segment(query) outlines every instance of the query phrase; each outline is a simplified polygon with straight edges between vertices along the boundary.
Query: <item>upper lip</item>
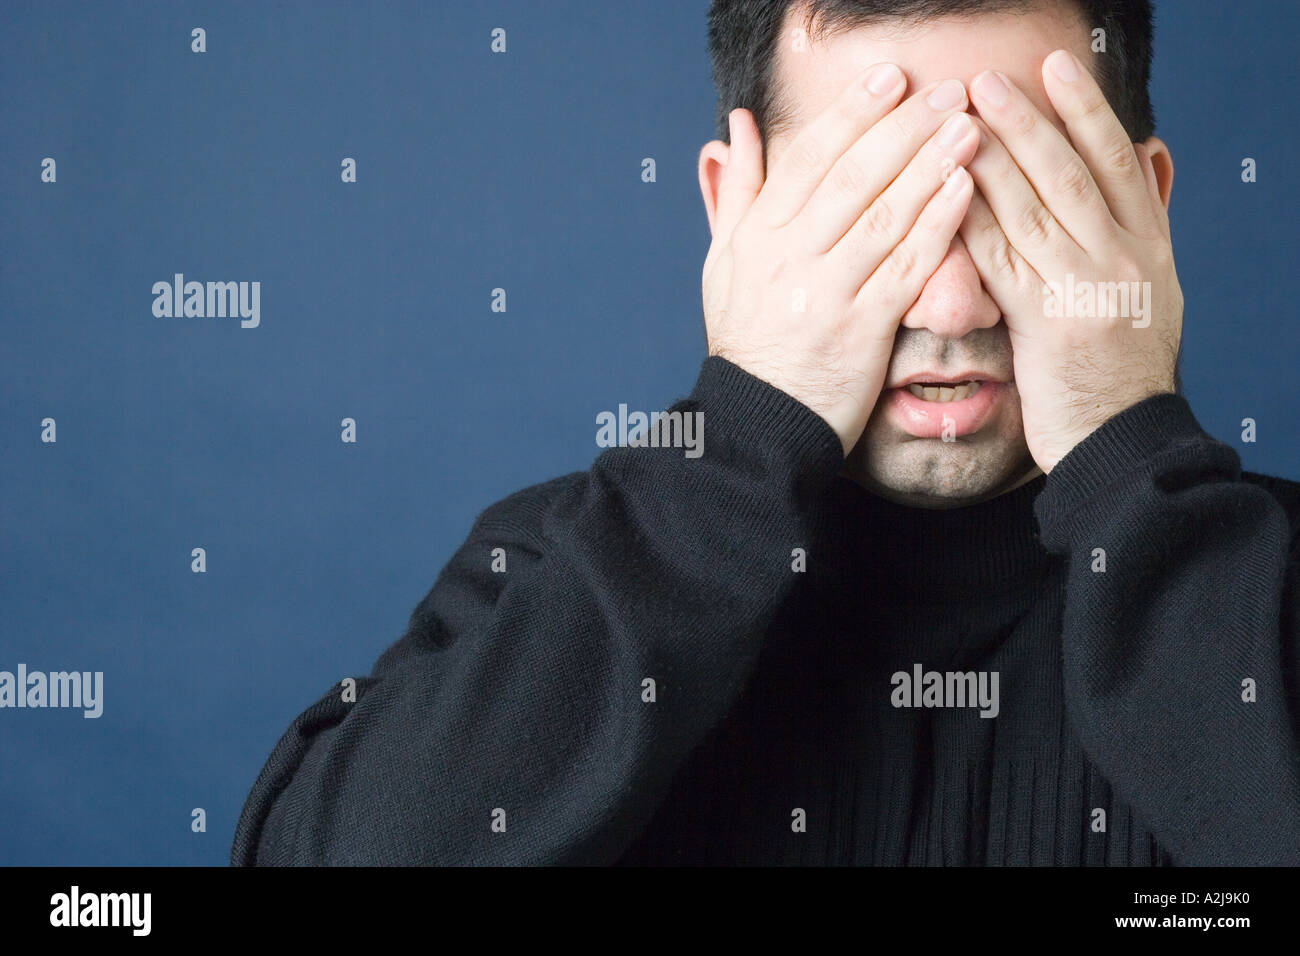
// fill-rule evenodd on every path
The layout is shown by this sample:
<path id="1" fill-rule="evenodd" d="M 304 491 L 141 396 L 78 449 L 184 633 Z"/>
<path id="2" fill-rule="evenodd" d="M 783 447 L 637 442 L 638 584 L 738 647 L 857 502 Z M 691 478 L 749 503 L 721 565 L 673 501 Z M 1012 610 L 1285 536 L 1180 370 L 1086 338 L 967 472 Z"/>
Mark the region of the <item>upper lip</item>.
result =
<path id="1" fill-rule="evenodd" d="M 906 377 L 886 386 L 886 388 L 900 388 L 915 383 L 945 383 L 953 385 L 972 381 L 1002 383 L 1003 380 L 987 372 L 975 371 L 968 371 L 959 373 L 922 372 Z"/>

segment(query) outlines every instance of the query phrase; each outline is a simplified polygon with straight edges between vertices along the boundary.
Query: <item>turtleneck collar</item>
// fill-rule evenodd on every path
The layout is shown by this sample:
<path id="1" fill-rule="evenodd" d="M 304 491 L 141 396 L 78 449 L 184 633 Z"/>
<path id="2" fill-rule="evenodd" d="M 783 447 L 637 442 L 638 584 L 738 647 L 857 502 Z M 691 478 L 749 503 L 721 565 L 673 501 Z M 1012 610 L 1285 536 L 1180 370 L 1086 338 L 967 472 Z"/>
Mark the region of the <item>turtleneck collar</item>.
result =
<path id="1" fill-rule="evenodd" d="M 1055 560 L 1041 544 L 1032 504 L 1046 484 L 1046 476 L 1041 475 L 1023 485 L 978 504 L 948 509 L 925 509 L 895 503 L 870 492 L 843 475 L 836 479 L 828 496 L 827 532 L 837 564 L 842 557 L 848 578 L 899 594 L 904 600 L 924 602 L 1014 591 L 1038 581 Z"/>

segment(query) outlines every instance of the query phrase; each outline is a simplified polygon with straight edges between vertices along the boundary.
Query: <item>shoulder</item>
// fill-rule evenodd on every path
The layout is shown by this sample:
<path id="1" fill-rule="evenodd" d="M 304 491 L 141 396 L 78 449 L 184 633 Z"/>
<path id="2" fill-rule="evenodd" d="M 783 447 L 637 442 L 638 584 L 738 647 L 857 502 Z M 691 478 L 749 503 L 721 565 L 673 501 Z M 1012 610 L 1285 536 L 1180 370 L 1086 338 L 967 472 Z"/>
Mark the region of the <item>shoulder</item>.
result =
<path id="1" fill-rule="evenodd" d="M 495 573 L 508 565 L 495 566 L 496 556 L 503 554 L 512 572 L 527 567 L 548 549 L 543 527 L 547 513 L 558 498 L 584 486 L 589 476 L 587 472 L 576 472 L 526 487 L 493 503 L 478 514 L 466 539 L 442 568 L 427 593 L 411 612 L 404 635 L 380 657 L 374 674 L 402 665 L 409 653 L 451 645 L 454 633 L 474 631 L 481 616 L 490 613 L 506 582 L 507 574 Z"/>
<path id="2" fill-rule="evenodd" d="M 516 540 L 542 540 L 545 517 L 557 501 L 582 489 L 590 478 L 590 472 L 578 471 L 525 487 L 499 500 L 482 511 L 475 520 L 470 537 L 503 535 Z"/>

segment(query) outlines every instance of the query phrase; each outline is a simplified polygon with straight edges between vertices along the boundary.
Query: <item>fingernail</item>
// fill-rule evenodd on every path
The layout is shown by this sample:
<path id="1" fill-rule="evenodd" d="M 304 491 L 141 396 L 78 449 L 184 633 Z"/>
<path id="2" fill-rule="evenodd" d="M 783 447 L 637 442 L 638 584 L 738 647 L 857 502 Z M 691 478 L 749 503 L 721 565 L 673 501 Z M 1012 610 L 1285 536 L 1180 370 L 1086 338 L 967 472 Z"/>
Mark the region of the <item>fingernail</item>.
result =
<path id="1" fill-rule="evenodd" d="M 1079 78 L 1079 70 L 1077 61 L 1072 54 L 1064 50 L 1058 50 L 1049 57 L 1049 66 L 1058 79 L 1070 84 Z"/>
<path id="2" fill-rule="evenodd" d="M 956 147 L 968 134 L 972 125 L 970 118 L 967 113 L 957 113 L 950 117 L 941 127 L 938 139 L 939 145 L 948 148 Z"/>
<path id="3" fill-rule="evenodd" d="M 996 73 L 986 72 L 979 75 L 972 84 L 972 90 L 983 99 L 995 106 L 1001 106 L 1006 102 L 1009 90 L 1006 84 Z"/>
<path id="4" fill-rule="evenodd" d="M 880 64 L 868 71 L 866 86 L 870 93 L 879 96 L 892 92 L 900 83 L 902 78 L 900 69 L 892 64 Z"/>
<path id="5" fill-rule="evenodd" d="M 964 99 L 964 88 L 958 80 L 945 80 L 928 95 L 927 102 L 934 110 L 943 111 L 953 108 L 961 104 Z"/>

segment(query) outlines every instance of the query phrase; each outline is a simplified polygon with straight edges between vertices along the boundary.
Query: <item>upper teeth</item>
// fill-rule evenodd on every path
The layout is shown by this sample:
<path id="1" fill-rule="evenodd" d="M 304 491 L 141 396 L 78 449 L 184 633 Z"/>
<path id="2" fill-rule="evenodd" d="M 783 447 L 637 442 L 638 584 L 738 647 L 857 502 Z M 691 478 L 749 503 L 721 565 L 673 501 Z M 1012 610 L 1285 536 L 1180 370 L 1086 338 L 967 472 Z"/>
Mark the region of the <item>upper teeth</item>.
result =
<path id="1" fill-rule="evenodd" d="M 963 400 L 973 395 L 979 390 L 981 383 L 976 381 L 964 383 L 954 386 L 925 386 L 918 384 L 910 384 L 906 386 L 913 395 L 926 401 L 943 403 Z"/>

